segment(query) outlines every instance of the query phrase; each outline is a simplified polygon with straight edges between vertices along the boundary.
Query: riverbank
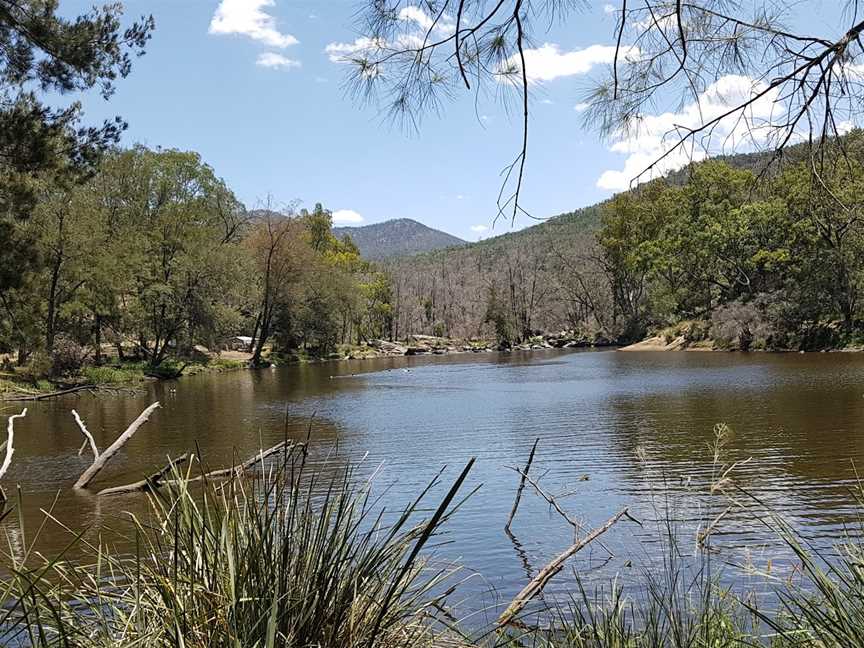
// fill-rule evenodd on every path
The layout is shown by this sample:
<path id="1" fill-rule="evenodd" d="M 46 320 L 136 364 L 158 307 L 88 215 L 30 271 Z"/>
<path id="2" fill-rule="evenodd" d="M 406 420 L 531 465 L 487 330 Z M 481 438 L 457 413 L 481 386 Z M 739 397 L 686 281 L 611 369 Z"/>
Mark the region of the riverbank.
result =
<path id="1" fill-rule="evenodd" d="M 542 334 L 529 338 L 523 342 L 511 344 L 499 343 L 493 340 L 477 338 L 463 339 L 431 336 L 427 335 L 412 335 L 400 341 L 372 340 L 363 345 L 344 347 L 341 354 L 337 354 L 332 358 L 346 360 L 401 356 L 442 355 L 520 351 L 526 352 L 555 349 L 592 348 L 616 346 L 615 342 L 599 336 L 587 336 L 571 331 L 562 331 L 554 334 Z"/>
<path id="2" fill-rule="evenodd" d="M 758 330 L 754 333 L 749 327 L 742 325 L 733 328 L 717 329 L 709 321 L 689 320 L 652 332 L 645 338 L 632 344 L 621 346 L 619 350 L 627 352 L 711 351 L 732 352 L 739 351 L 748 352 L 755 351 L 785 353 L 818 352 L 864 352 L 864 341 L 859 331 L 838 321 L 834 321 L 811 324 L 793 333 L 779 334 Z"/>
<path id="3" fill-rule="evenodd" d="M 168 359 L 155 369 L 145 362 L 134 360 L 119 361 L 115 359 L 99 366 L 85 365 L 76 372 L 54 379 L 42 376 L 32 365 L 14 369 L 8 361 L 0 376 L 0 400 L 18 400 L 29 397 L 46 397 L 75 390 L 133 388 L 149 381 L 178 379 L 187 376 L 249 368 L 252 354 L 241 351 L 210 352 L 203 349 L 194 359 Z M 462 339 L 414 334 L 400 341 L 374 340 L 355 345 L 339 345 L 335 351 L 324 356 L 310 354 L 302 350 L 293 350 L 288 353 L 274 353 L 266 349 L 263 359 L 269 365 L 285 365 L 339 361 L 349 361 L 406 356 L 475 354 L 517 351 L 526 352 L 559 349 L 611 347 L 616 345 L 613 341 L 597 336 L 590 337 L 572 332 L 563 331 L 553 334 L 538 335 L 515 345 L 499 344 L 492 340 L 476 338 Z"/>
<path id="4" fill-rule="evenodd" d="M 155 369 L 140 361 L 115 362 L 97 366 L 84 366 L 76 373 L 53 379 L 37 376 L 30 367 L 17 368 L 0 371 L 0 401 L 20 400 L 26 398 L 38 398 L 79 391 L 107 389 L 133 389 L 147 382 L 177 378 L 205 373 L 231 371 L 248 367 L 248 358 L 236 358 L 228 352 L 225 357 L 214 357 L 206 360 L 168 361 Z"/>

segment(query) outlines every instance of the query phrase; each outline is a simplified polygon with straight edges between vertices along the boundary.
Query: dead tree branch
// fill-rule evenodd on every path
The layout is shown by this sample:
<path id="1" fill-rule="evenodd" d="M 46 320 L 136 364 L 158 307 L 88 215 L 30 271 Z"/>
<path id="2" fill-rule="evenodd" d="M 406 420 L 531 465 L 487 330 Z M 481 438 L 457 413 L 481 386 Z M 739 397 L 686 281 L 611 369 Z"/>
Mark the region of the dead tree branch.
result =
<path id="1" fill-rule="evenodd" d="M 148 421 L 151 414 L 160 407 L 160 402 L 155 402 L 143 411 L 139 416 L 115 441 L 110 447 L 96 457 L 90 467 L 85 470 L 74 485 L 74 490 L 80 490 L 85 489 L 88 485 L 104 467 L 113 456 L 122 449 L 122 448 L 143 425 Z"/>
<path id="2" fill-rule="evenodd" d="M 78 456 L 81 456 L 84 450 L 87 447 L 88 441 L 94 456 L 94 461 L 98 459 L 99 455 L 98 448 L 92 435 L 87 428 L 77 411 L 73 409 L 72 414 L 75 419 L 77 424 L 86 438 L 78 452 Z"/>
<path id="3" fill-rule="evenodd" d="M 607 531 L 628 513 L 626 508 L 620 511 L 599 527 L 594 530 L 583 539 L 575 543 L 551 561 L 517 595 L 496 622 L 496 626 L 500 628 L 511 623 L 530 601 L 540 594 L 551 579 L 560 571 L 567 560 Z"/>
<path id="4" fill-rule="evenodd" d="M 10 415 L 7 421 L 7 439 L 4 444 L 6 452 L 2 465 L 0 468 L 0 478 L 4 477 L 10 466 L 12 458 L 14 454 L 14 423 L 15 419 L 22 418 L 26 416 L 28 410 L 25 407 L 20 414 Z"/>
<path id="5" fill-rule="evenodd" d="M 528 458 L 524 472 L 520 472 L 521 476 L 520 482 L 512 508 L 506 524 L 505 525 L 505 530 L 509 532 L 513 520 L 517 511 L 525 485 L 526 479 L 534 458 L 537 446 L 539 442 L 539 438 L 536 438 Z"/>
<path id="6" fill-rule="evenodd" d="M 176 467 L 184 463 L 189 460 L 189 454 L 186 453 L 174 459 L 169 458 L 169 462 L 159 470 L 140 481 L 125 485 L 103 489 L 96 494 L 100 496 L 126 494 L 134 492 L 143 492 L 155 490 L 161 487 L 163 478 L 168 474 Z"/>

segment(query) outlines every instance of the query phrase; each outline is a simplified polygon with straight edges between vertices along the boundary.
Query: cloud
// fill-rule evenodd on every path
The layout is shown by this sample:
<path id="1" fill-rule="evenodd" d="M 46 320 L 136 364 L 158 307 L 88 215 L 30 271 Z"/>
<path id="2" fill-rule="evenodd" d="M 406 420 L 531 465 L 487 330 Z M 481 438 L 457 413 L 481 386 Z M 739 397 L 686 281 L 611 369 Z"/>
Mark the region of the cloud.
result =
<path id="1" fill-rule="evenodd" d="M 340 209 L 332 213 L 332 219 L 334 223 L 360 223 L 364 221 L 363 216 L 354 210 L 346 209 Z"/>
<path id="2" fill-rule="evenodd" d="M 482 233 L 488 230 L 488 226 L 480 224 L 476 225 L 472 225 L 470 228 L 472 232 L 478 233 Z"/>
<path id="3" fill-rule="evenodd" d="M 365 37 L 355 39 L 354 43 L 336 42 L 328 44 L 325 48 L 325 52 L 328 56 L 329 60 L 334 63 L 345 63 L 350 62 L 353 56 L 376 49 L 380 49 L 383 44 L 376 40 Z"/>
<path id="4" fill-rule="evenodd" d="M 634 180 L 645 181 L 712 155 L 731 152 L 764 144 L 772 133 L 767 124 L 777 119 L 779 93 L 773 90 L 757 100 L 743 113 L 736 113 L 720 121 L 711 133 L 676 149 L 661 161 L 657 162 L 666 152 L 671 150 L 687 131 L 719 117 L 764 89 L 766 85 L 747 76 L 728 75 L 720 78 L 699 95 L 698 100 L 684 106 L 680 112 L 642 116 L 636 128 L 629 131 L 620 131 L 612 137 L 611 152 L 627 155 L 622 169 L 605 171 L 598 179 L 597 186 L 602 189 L 617 191 L 629 189 Z M 640 176 L 650 165 L 654 165 L 650 172 Z"/>
<path id="5" fill-rule="evenodd" d="M 299 42 L 293 35 L 280 32 L 277 28 L 275 18 L 264 11 L 264 8 L 275 6 L 275 0 L 221 0 L 211 21 L 209 28 L 209 33 L 215 35 L 242 35 L 272 47 L 286 48 Z"/>
<path id="6" fill-rule="evenodd" d="M 574 107 L 575 112 L 582 112 L 590 107 L 590 104 L 585 102 L 579 102 L 581 103 L 577 103 Z"/>
<path id="7" fill-rule="evenodd" d="M 563 52 L 558 44 L 546 43 L 540 47 L 525 50 L 525 66 L 529 83 L 540 83 L 563 77 L 586 74 L 596 65 L 612 63 L 615 57 L 616 46 L 592 45 L 586 48 Z M 517 54 L 509 59 L 502 70 L 502 80 L 512 81 L 521 69 L 521 60 Z M 623 58 L 638 55 L 638 48 L 628 46 L 620 48 L 619 57 Z"/>
<path id="8" fill-rule="evenodd" d="M 256 61 L 256 65 L 267 68 L 276 69 L 280 68 L 285 69 L 297 68 L 301 67 L 301 63 L 299 61 L 288 58 L 280 54 L 272 52 L 266 52 L 259 55 L 258 59 Z"/>
<path id="9" fill-rule="evenodd" d="M 446 35 L 455 32 L 455 21 L 448 14 L 443 14 L 438 18 L 437 22 L 421 8 L 417 6 L 407 6 L 400 10 L 399 15 L 400 20 L 407 22 L 414 22 L 422 31 L 427 32 L 431 29 L 441 35 Z"/>
<path id="10" fill-rule="evenodd" d="M 553 105 L 554 103 L 551 99 L 545 98 L 540 101 L 540 103 L 544 105 Z"/>
<path id="11" fill-rule="evenodd" d="M 371 58 L 375 53 L 387 48 L 399 48 L 418 47 L 424 42 L 426 35 L 430 30 L 435 35 L 439 37 L 447 36 L 455 32 L 455 21 L 451 16 L 444 14 L 437 16 L 437 21 L 418 6 L 408 5 L 399 11 L 398 18 L 402 23 L 402 32 L 391 41 L 380 39 L 364 37 L 357 38 L 354 42 L 332 42 L 325 47 L 325 52 L 332 63 L 349 63 L 353 58 L 360 57 Z"/>
<path id="12" fill-rule="evenodd" d="M 603 11 L 607 14 L 611 14 L 617 11 L 617 7 L 613 5 L 608 3 L 603 5 Z"/>

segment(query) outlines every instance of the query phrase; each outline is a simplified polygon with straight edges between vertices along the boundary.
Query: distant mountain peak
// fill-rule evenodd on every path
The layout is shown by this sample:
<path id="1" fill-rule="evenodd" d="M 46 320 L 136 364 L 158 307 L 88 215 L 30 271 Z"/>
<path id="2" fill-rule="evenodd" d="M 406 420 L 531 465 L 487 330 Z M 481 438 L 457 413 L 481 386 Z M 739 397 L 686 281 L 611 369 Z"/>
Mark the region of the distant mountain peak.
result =
<path id="1" fill-rule="evenodd" d="M 446 248 L 466 245 L 466 241 L 442 231 L 431 228 L 417 221 L 407 218 L 400 218 L 363 226 L 333 227 L 333 233 L 338 237 L 348 234 L 357 246 L 364 258 L 375 260 L 404 256 Z"/>

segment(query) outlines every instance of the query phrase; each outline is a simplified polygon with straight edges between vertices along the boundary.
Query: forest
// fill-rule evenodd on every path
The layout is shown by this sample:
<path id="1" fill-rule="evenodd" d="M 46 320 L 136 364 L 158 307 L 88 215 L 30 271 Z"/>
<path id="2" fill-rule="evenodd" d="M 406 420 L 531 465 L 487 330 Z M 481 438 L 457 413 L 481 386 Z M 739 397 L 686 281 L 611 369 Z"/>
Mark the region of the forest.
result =
<path id="1" fill-rule="evenodd" d="M 5 368 L 37 378 L 70 375 L 104 364 L 107 360 L 138 363 L 157 375 L 175 372 L 174 360 L 194 357 L 196 351 L 218 350 L 240 333 L 254 339 L 249 349 L 254 364 L 261 364 L 264 343 L 272 338 L 278 350 L 328 354 L 341 341 L 390 336 L 390 283 L 385 274 L 362 259 L 350 240 L 338 240 L 331 234 L 331 214 L 318 204 L 310 211 L 296 208 L 247 210 L 219 177 L 194 153 L 138 147 L 109 153 L 86 182 L 61 184 L 46 181 L 35 188 L 35 207 L 26 217 L 7 222 L 20 253 L 13 272 L 5 274 L 0 292 L 0 353 L 6 353 Z"/>
<path id="2" fill-rule="evenodd" d="M 154 376 L 173 376 L 197 356 L 229 348 L 238 337 L 246 337 L 252 365 L 307 358 L 343 357 L 342 345 L 361 345 L 377 339 L 399 340 L 415 334 L 491 341 L 503 348 L 552 332 L 567 331 L 588 343 L 629 343 L 663 331 L 693 342 L 710 340 L 716 348 L 788 350 L 838 348 L 857 344 L 861 336 L 861 300 L 864 278 L 864 227 L 861 210 L 864 187 L 864 134 L 855 130 L 825 152 L 815 175 L 808 157 L 792 148 L 786 163 L 760 170 L 749 156 L 693 164 L 686 170 L 615 196 L 602 204 L 550 219 L 540 225 L 470 245 L 375 263 L 363 260 L 349 237 L 335 238 L 330 213 L 319 203 L 311 211 L 297 207 L 248 209 L 196 153 L 136 147 L 107 154 L 91 177 L 79 182 L 42 181 L 33 188 L 35 205 L 26 218 L 5 221 L 19 255 L 0 292 L 0 345 L 6 372 L 35 381 L 84 374 L 97 381 L 111 375 L 100 366 L 134 366 Z"/>
<path id="3" fill-rule="evenodd" d="M 721 349 L 812 350 L 853 346 L 861 343 L 861 299 L 864 286 L 864 201 L 864 135 L 858 129 L 826 146 L 816 165 L 803 144 L 790 148 L 779 162 L 758 153 L 705 161 L 618 195 L 601 204 L 554 218 L 534 227 L 466 247 L 397 260 L 392 265 L 396 332 L 421 331 L 451 336 L 494 335 L 506 346 L 549 331 L 570 330 L 587 339 L 627 344 L 661 332 L 694 342 L 708 340 Z"/>

